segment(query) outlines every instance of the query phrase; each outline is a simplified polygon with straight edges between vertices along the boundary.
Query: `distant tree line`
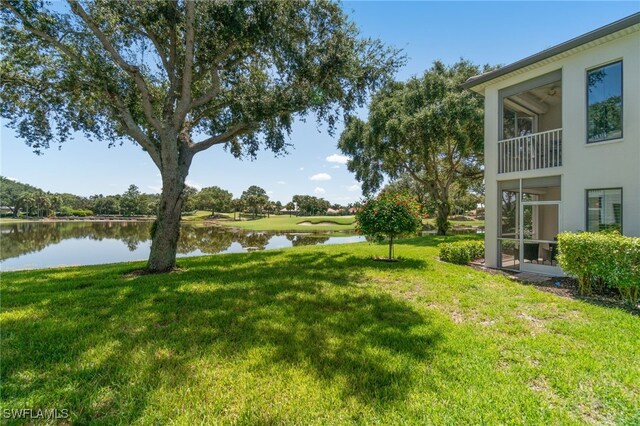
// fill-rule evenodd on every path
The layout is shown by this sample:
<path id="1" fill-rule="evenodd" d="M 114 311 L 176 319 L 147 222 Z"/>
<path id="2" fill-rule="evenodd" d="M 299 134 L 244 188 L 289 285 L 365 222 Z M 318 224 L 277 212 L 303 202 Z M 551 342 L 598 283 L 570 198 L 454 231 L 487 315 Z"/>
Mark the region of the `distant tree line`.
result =
<path id="1" fill-rule="evenodd" d="M 136 185 L 131 184 L 124 193 L 113 195 L 96 194 L 88 197 L 65 193 L 53 193 L 0 176 L 0 204 L 4 216 L 44 217 L 123 216 L 125 217 L 155 215 L 158 210 L 160 199 L 159 194 L 143 194 Z M 252 185 L 243 192 L 240 197 L 234 198 L 232 193 L 217 186 L 207 187 L 200 190 L 188 186 L 184 193 L 183 214 L 199 210 L 210 211 L 212 216 L 222 213 L 233 213 L 235 219 L 244 213 L 254 217 L 275 214 L 305 215 L 350 214 L 352 205 L 345 206 L 331 203 L 325 199 L 307 195 L 294 195 L 290 201 L 284 204 L 280 201 L 271 200 L 265 190 L 258 186 Z"/>

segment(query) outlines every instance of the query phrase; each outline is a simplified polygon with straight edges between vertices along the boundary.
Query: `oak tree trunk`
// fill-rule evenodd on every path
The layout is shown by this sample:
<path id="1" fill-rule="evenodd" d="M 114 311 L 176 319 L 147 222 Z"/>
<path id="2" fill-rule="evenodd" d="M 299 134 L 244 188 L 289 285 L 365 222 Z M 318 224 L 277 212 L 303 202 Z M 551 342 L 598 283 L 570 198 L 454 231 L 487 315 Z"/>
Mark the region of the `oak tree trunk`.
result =
<path id="1" fill-rule="evenodd" d="M 163 185 L 157 217 L 153 226 L 151 250 L 147 266 L 147 271 L 153 273 L 167 272 L 175 268 L 176 264 L 177 245 L 180 233 L 180 226 L 182 206 L 184 202 L 183 192 L 192 157 L 188 152 L 181 152 L 164 156 L 161 171 Z"/>
<path id="2" fill-rule="evenodd" d="M 447 231 L 448 231 L 449 227 L 448 217 L 450 212 L 450 206 L 448 201 L 442 202 L 442 201 L 438 203 L 437 208 L 436 227 L 437 225 L 437 235 L 446 235 Z"/>

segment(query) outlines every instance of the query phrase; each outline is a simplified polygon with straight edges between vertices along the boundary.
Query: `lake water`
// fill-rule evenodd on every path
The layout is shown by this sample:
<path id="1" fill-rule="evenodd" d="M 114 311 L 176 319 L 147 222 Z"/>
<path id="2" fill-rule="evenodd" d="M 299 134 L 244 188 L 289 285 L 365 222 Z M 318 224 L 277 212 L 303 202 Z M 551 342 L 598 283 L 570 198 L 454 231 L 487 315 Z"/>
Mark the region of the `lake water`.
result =
<path id="1" fill-rule="evenodd" d="M 0 224 L 0 270 L 5 271 L 27 269 L 112 263 L 148 259 L 151 243 L 150 236 L 151 222 L 25 222 L 23 223 Z M 365 241 L 365 237 L 349 234 L 338 236 L 319 233 L 291 233 L 244 231 L 226 227 L 183 224 L 178 245 L 178 257 L 194 256 L 221 253 L 236 253 L 254 250 L 276 249 L 304 245 L 319 245 L 351 243 Z"/>

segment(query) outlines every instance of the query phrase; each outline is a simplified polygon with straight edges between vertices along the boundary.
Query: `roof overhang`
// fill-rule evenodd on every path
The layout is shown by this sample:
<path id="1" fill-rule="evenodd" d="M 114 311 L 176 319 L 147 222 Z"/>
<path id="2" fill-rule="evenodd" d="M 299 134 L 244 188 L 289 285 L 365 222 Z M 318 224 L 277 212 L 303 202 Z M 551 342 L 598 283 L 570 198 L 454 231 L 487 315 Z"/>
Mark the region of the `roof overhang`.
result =
<path id="1" fill-rule="evenodd" d="M 513 63 L 489 72 L 470 78 L 461 86 L 466 89 L 471 89 L 482 94 L 489 84 L 547 64 L 551 62 L 587 49 L 610 41 L 640 30 L 640 12 L 639 12 L 587 33 L 525 58 Z"/>

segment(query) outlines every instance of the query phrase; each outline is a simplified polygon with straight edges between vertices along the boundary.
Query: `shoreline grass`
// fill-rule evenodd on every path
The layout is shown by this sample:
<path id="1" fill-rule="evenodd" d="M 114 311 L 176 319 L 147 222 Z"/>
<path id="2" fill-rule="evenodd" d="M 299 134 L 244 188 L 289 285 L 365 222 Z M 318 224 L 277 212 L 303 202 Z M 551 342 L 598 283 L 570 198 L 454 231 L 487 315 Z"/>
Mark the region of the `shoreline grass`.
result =
<path id="1" fill-rule="evenodd" d="M 437 261 L 437 243 L 475 237 L 419 237 L 399 242 L 395 251 L 404 261 L 396 263 L 373 262 L 371 258 L 385 253 L 385 246 L 367 243 L 312 247 L 178 259 L 181 270 L 167 275 L 128 276 L 144 262 L 1 273 L 2 325 L 0 380 L 3 408 L 69 408 L 72 423 L 174 423 L 433 424 L 566 424 L 603 423 L 634 424 L 640 420 L 639 318 L 625 312 L 560 297 L 512 282 L 505 277 Z"/>

